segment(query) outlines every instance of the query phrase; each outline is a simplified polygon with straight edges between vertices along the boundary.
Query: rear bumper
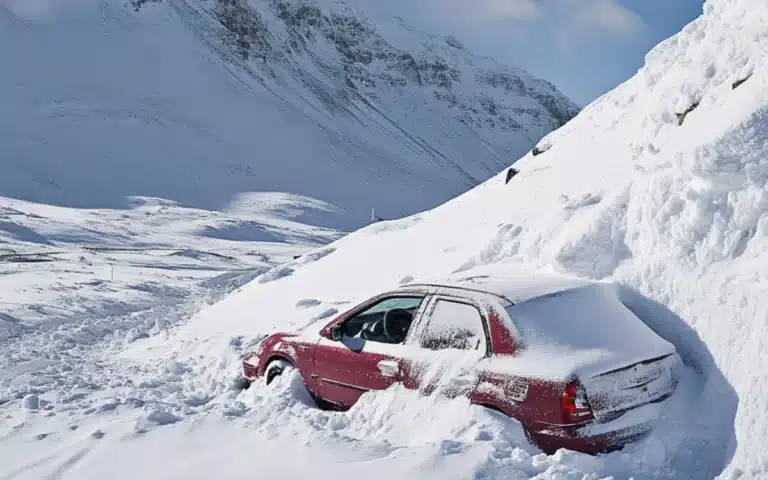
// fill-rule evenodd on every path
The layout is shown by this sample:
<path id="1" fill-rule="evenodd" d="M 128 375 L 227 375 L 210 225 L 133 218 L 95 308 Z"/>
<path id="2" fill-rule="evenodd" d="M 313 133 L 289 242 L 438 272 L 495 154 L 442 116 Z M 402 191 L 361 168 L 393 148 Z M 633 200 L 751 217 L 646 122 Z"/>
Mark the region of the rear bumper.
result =
<path id="1" fill-rule="evenodd" d="M 553 427 L 537 432 L 531 432 L 532 439 L 540 449 L 548 453 L 552 453 L 560 449 L 566 449 L 590 454 L 607 453 L 622 449 L 627 444 L 640 440 L 654 428 L 650 425 L 632 427 L 592 436 L 581 436 L 577 430 L 572 427 Z"/>
<path id="2" fill-rule="evenodd" d="M 652 430 L 658 421 L 661 403 L 654 403 L 645 405 L 629 411 L 612 421 L 603 423 L 592 422 L 586 425 L 572 426 L 547 426 L 530 434 L 537 446 L 546 452 L 553 452 L 562 448 L 591 454 L 606 453 L 622 449 L 625 445 L 640 440 Z"/>

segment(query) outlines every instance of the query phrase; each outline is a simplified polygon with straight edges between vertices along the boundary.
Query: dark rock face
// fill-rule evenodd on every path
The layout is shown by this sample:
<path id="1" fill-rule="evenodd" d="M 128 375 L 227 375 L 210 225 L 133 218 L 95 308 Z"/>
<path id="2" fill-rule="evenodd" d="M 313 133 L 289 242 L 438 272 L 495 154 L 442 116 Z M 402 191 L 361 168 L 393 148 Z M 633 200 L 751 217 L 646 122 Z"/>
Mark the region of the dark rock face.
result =
<path id="1" fill-rule="evenodd" d="M 223 28 L 220 34 L 224 42 L 231 46 L 240 57 L 244 60 L 256 58 L 266 61 L 271 50 L 271 46 L 268 37 L 268 31 L 259 14 L 249 6 L 246 0 L 217 0 L 214 10 L 215 16 Z"/>
<path id="2" fill-rule="evenodd" d="M 475 56 L 452 37 L 437 37 L 413 30 L 398 19 L 394 21 L 394 28 L 379 29 L 358 12 L 343 6 L 328 7 L 314 0 L 165 0 L 214 18 L 217 40 L 255 74 L 274 79 L 282 75 L 277 71 L 284 70 L 310 90 L 334 114 L 352 113 L 355 102 L 387 109 L 386 98 L 418 94 L 418 101 L 428 97 L 448 108 L 454 119 L 486 136 L 517 132 L 533 143 L 548 132 L 561 126 L 576 115 L 580 109 L 550 83 L 533 77 L 522 70 L 501 65 L 489 59 Z M 159 0 L 132 0 L 137 8 L 146 2 Z M 531 144 L 522 149 L 510 149 L 512 154 L 529 149 Z M 309 73 L 306 65 L 311 65 L 317 70 Z"/>

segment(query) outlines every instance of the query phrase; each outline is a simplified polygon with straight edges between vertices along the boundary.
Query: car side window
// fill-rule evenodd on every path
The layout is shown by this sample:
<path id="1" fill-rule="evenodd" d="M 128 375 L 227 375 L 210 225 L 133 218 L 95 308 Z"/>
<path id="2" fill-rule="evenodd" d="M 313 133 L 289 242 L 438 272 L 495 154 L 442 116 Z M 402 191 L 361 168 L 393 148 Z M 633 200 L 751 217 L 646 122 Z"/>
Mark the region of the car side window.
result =
<path id="1" fill-rule="evenodd" d="M 426 325 L 421 335 L 420 344 L 422 348 L 433 350 L 453 349 L 482 352 L 484 354 L 486 350 L 486 336 L 482 316 L 479 310 L 471 304 L 441 299 L 437 301 L 428 317 Z"/>
<path id="2" fill-rule="evenodd" d="M 407 335 L 414 317 L 425 296 L 410 295 L 385 298 L 348 318 L 342 325 L 342 331 L 344 336 L 363 339 L 383 343 L 402 343 Z M 389 332 L 385 331 L 384 318 L 390 311 L 390 327 Z"/>

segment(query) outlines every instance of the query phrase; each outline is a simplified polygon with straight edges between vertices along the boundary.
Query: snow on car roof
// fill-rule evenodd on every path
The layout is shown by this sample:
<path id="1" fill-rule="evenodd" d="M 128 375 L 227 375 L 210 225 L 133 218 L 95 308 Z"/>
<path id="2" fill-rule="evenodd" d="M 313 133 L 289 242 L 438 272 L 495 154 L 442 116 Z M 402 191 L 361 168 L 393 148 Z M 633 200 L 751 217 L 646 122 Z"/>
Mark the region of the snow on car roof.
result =
<path id="1" fill-rule="evenodd" d="M 453 274 L 447 277 L 431 279 L 427 281 L 420 281 L 409 284 L 406 286 L 440 286 L 481 291 L 505 298 L 513 303 L 519 303 L 543 296 L 562 291 L 590 285 L 590 281 L 578 278 L 550 274 L 518 272 L 487 268 L 480 270 L 476 269 L 458 274 Z"/>

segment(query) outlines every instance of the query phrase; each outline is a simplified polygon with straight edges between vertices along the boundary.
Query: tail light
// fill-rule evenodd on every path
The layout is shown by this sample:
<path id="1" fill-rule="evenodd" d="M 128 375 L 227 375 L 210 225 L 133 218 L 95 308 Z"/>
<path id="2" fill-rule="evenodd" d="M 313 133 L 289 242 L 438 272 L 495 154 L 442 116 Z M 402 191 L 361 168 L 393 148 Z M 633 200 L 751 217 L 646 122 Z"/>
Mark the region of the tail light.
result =
<path id="1" fill-rule="evenodd" d="M 561 401 L 562 414 L 564 423 L 569 424 L 580 423 L 591 420 L 594 418 L 583 386 L 577 381 L 572 381 L 566 385 Z"/>

